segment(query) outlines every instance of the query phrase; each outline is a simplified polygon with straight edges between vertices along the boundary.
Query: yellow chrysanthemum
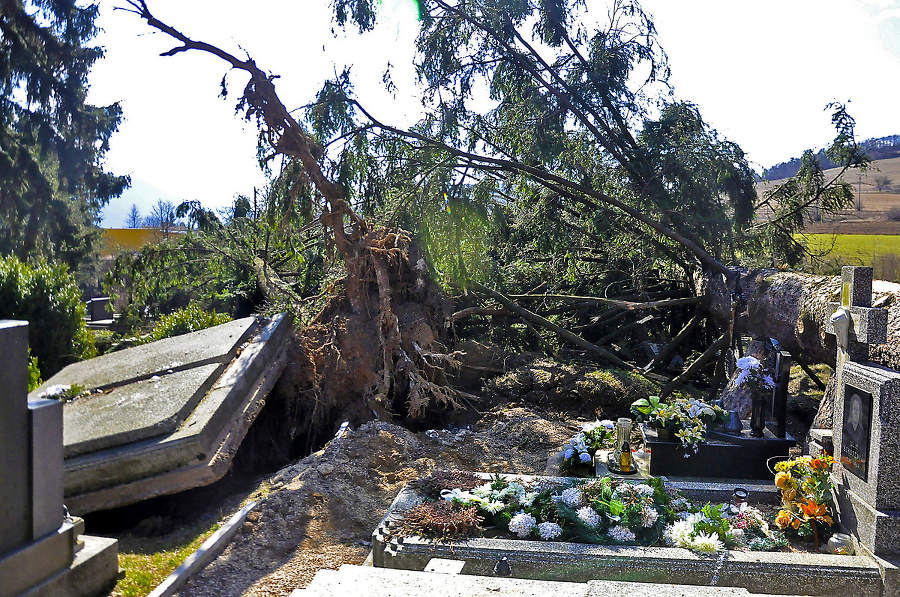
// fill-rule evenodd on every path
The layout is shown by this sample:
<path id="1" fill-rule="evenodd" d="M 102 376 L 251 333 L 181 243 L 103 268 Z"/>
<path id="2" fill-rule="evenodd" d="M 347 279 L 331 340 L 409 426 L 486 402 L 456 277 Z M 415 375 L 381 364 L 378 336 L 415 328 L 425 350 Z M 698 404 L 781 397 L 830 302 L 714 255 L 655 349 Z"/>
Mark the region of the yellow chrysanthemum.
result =
<path id="1" fill-rule="evenodd" d="M 791 478 L 790 474 L 786 472 L 778 472 L 775 477 L 775 484 L 779 489 L 783 489 L 787 486 L 788 482 Z"/>
<path id="2" fill-rule="evenodd" d="M 776 463 L 774 468 L 776 472 L 784 472 L 789 471 L 792 465 L 791 462 L 793 461 L 785 461 Z"/>

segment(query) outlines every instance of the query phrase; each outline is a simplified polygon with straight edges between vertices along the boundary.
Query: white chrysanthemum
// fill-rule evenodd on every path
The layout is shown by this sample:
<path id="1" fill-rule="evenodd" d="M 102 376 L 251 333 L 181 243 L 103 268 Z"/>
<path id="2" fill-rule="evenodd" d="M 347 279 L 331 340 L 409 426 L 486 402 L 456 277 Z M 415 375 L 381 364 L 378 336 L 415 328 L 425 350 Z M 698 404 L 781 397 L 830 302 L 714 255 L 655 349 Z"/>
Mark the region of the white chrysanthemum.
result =
<path id="1" fill-rule="evenodd" d="M 680 547 L 689 548 L 693 545 L 690 535 L 693 529 L 693 524 L 685 520 L 680 520 L 666 527 L 664 531 L 664 536 L 668 544 L 675 547 Z"/>
<path id="2" fill-rule="evenodd" d="M 654 525 L 657 521 L 659 517 L 659 513 L 654 507 L 650 506 L 645 506 L 641 512 L 641 523 L 644 528 L 648 528 Z"/>
<path id="3" fill-rule="evenodd" d="M 477 487 L 471 490 L 470 493 L 476 496 L 484 498 L 490 497 L 492 492 L 491 485 L 492 484 L 488 483 Z"/>
<path id="4" fill-rule="evenodd" d="M 527 537 L 530 532 L 536 525 L 536 521 L 534 517 L 524 512 L 520 512 L 511 519 L 508 526 L 510 532 L 516 533 L 519 537 L 523 538 Z"/>
<path id="5" fill-rule="evenodd" d="M 572 508 L 579 506 L 582 502 L 582 495 L 581 490 L 576 487 L 572 487 L 563 491 L 560 495 L 560 501 Z"/>
<path id="6" fill-rule="evenodd" d="M 697 512 L 695 513 L 691 513 L 685 518 L 691 525 L 695 525 L 699 522 L 706 521 L 710 520 L 701 512 Z"/>
<path id="7" fill-rule="evenodd" d="M 482 507 L 490 513 L 495 514 L 501 511 L 505 508 L 505 504 L 500 501 L 488 501 L 486 502 L 482 502 Z"/>
<path id="8" fill-rule="evenodd" d="M 724 549 L 724 544 L 719 539 L 717 534 L 707 534 L 701 532 L 693 540 L 691 548 L 696 551 L 702 553 L 715 553 Z"/>
<path id="9" fill-rule="evenodd" d="M 579 519 L 589 528 L 594 528 L 600 523 L 600 517 L 596 511 L 589 506 L 585 506 L 579 509 L 578 509 L 576 513 Z"/>
<path id="10" fill-rule="evenodd" d="M 559 537 L 562 533 L 562 529 L 560 525 L 552 522 L 546 522 L 536 525 L 541 538 L 545 540 L 550 540 Z"/>
<path id="11" fill-rule="evenodd" d="M 526 492 L 522 497 L 520 503 L 524 506 L 529 507 L 533 504 L 534 500 L 541 493 L 537 492 Z"/>
<path id="12" fill-rule="evenodd" d="M 749 355 L 744 357 L 740 358 L 736 361 L 736 367 L 743 370 L 750 369 L 755 369 L 760 367 L 761 363 L 756 357 L 750 356 Z"/>
<path id="13" fill-rule="evenodd" d="M 636 535 L 631 530 L 624 526 L 619 525 L 609 529 L 608 534 L 615 540 L 622 543 L 635 540 Z"/>

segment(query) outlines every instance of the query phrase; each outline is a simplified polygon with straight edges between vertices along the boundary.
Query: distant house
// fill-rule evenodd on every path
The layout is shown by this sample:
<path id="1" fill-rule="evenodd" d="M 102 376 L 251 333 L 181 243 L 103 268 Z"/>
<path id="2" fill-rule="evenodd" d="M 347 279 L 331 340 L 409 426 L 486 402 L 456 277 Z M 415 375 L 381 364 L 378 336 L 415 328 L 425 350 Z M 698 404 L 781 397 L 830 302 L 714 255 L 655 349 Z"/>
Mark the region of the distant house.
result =
<path id="1" fill-rule="evenodd" d="M 142 228 L 103 228 L 103 246 L 101 250 L 101 258 L 106 259 L 113 258 L 124 251 L 137 251 L 146 245 L 159 242 L 171 234 L 186 234 L 186 229 L 182 227 L 177 227 L 164 231 L 155 227 L 146 227 Z"/>

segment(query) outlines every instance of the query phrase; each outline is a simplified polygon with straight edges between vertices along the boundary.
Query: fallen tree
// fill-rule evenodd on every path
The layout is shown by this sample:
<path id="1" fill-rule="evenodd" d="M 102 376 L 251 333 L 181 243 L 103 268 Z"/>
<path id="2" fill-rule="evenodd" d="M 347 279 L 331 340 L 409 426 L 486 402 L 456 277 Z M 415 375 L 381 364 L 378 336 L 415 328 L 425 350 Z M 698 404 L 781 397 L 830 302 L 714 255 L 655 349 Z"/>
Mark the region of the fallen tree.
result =
<path id="1" fill-rule="evenodd" d="M 646 117 L 653 100 L 631 90 L 629 78 L 640 65 L 650 69 L 646 86 L 667 85 L 668 67 L 649 18 L 634 1 L 613 0 L 608 28 L 575 35 L 577 3 L 547 3 L 535 8 L 485 2 L 449 3 L 439 0 L 422 2 L 419 69 L 432 110 L 415 129 L 402 129 L 379 121 L 349 94 L 347 72 L 326 84 L 311 112 L 311 134 L 278 99 L 272 74 L 213 45 L 194 40 L 153 16 L 144 0 L 129 0 L 130 10 L 181 44 L 162 55 L 194 51 L 212 54 L 249 77 L 237 107 L 258 124 L 266 152 L 293 160 L 292 176 L 308 188 L 315 219 L 338 254 L 346 272 L 302 336 L 291 391 L 307 398 L 316 419 L 352 403 L 355 417 L 403 415 L 420 418 L 430 406 L 454 406 L 467 396 L 445 386 L 444 370 L 456 363 L 443 344 L 447 324 L 481 316 L 500 317 L 494 301 L 540 338 L 542 329 L 559 336 L 587 357 L 645 371 L 673 365 L 659 355 L 698 354 L 666 388 L 668 393 L 704 370 L 714 393 L 724 377 L 728 349 L 743 329 L 759 336 L 788 334 L 787 324 L 769 334 L 765 318 L 735 320 L 742 293 L 741 269 L 727 264 L 738 254 L 760 254 L 763 261 L 795 261 L 800 248 L 792 235 L 803 226 L 809 207 L 835 211 L 853 198 L 840 176 L 826 181 L 816 161 L 806 161 L 800 175 L 758 200 L 752 174 L 741 148 L 718 137 L 690 103 L 665 101 L 657 118 Z M 589 264 L 597 286 L 609 286 L 617 267 L 629 268 L 634 287 L 615 295 L 531 291 L 514 298 L 476 280 L 471 269 L 484 264 L 464 259 L 460 248 L 467 234 L 455 219 L 438 232 L 419 223 L 423 249 L 398 228 L 376 229 L 353 209 L 383 196 L 388 185 L 408 214 L 506 209 L 518 201 L 523 219 L 533 207 L 547 218 L 521 234 L 534 245 L 566 254 L 565 263 Z M 853 120 L 837 105 L 832 119 L 839 133 L 828 155 L 847 169 L 866 165 L 853 138 Z M 452 272 L 455 283 L 488 299 L 457 318 L 432 278 L 440 270 Z M 298 301 L 272 264 L 255 255 L 251 261 L 264 294 Z M 357 17 L 360 29 L 369 28 L 375 11 L 367 0 L 342 0 L 334 4 L 339 21 Z M 471 105 L 471 83 L 476 76 L 489 80 L 496 104 L 483 114 Z M 581 316 L 581 336 L 549 319 L 551 313 Z M 644 315 L 648 309 L 668 309 L 669 330 Z M 337 156 L 329 156 L 329 138 L 348 140 Z M 621 342 L 621 327 L 631 329 L 641 342 Z M 655 355 L 638 355 L 641 343 L 658 347 Z M 759 207 L 771 212 L 765 219 L 752 219 Z M 757 302 L 777 308 L 776 295 Z M 521 303 L 542 300 L 544 311 Z M 534 16 L 541 22 L 528 39 Z M 499 267 L 510 261 L 491 257 Z"/>

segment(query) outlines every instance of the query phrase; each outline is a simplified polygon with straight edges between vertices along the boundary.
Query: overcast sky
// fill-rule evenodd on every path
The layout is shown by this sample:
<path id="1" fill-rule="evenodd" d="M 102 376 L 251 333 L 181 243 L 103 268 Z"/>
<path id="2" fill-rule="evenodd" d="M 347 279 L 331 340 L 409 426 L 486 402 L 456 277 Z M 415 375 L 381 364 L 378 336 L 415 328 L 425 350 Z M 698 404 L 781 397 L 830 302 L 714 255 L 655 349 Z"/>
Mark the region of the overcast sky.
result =
<path id="1" fill-rule="evenodd" d="M 827 144 L 834 132 L 824 108 L 831 101 L 849 102 L 849 112 L 857 119 L 859 139 L 900 134 L 900 0 L 757 0 L 751 3 L 720 0 L 644 0 L 643 7 L 654 16 L 661 42 L 669 55 L 676 97 L 696 103 L 707 122 L 744 149 L 758 170 Z M 153 33 L 137 16 L 113 9 L 125 0 L 100 0 L 102 32 L 96 42 L 106 47 L 106 57 L 92 69 L 90 101 L 98 105 L 121 101 L 126 119 L 112 141 L 106 164 L 111 172 L 131 175 L 135 186 L 104 209 L 104 227 L 122 226 L 133 202 L 145 216 L 158 198 L 175 202 L 195 198 L 211 209 L 230 205 L 237 193 L 249 195 L 264 182 L 256 164 L 256 127 L 234 116 L 234 99 L 247 80 L 238 73 L 229 76 L 231 96 L 224 101 L 217 96 L 226 65 L 218 59 L 192 51 L 165 58 L 158 55 L 174 45 L 165 35 Z M 413 0 L 380 0 L 382 26 L 366 36 L 333 34 L 327 0 L 147 0 L 156 16 L 193 38 L 208 41 L 240 56 L 243 48 L 264 69 L 281 76 L 275 83 L 281 98 L 290 109 L 310 102 L 323 81 L 346 64 L 351 65 L 357 94 L 381 121 L 408 125 L 419 112 L 411 64 L 416 24 Z M 393 64 L 393 79 L 399 88 L 396 97 L 384 92 L 381 81 L 388 60 Z M 604 11 L 605 0 L 585 0 Z"/>

